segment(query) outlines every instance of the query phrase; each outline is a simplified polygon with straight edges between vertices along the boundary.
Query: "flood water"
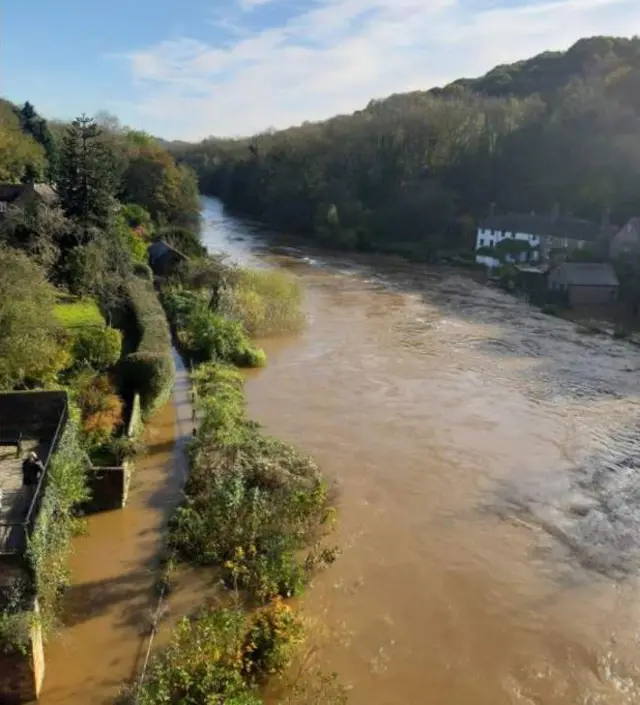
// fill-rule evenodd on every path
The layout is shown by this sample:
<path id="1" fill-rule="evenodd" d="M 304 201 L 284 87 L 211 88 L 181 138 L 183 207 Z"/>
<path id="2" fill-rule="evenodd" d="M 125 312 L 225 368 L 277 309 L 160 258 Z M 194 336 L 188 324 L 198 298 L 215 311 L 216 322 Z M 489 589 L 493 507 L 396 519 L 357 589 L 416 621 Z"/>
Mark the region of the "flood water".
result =
<path id="1" fill-rule="evenodd" d="M 572 324 L 549 317 L 498 291 L 480 285 L 460 273 L 292 249 L 269 254 L 256 227 L 225 214 L 217 201 L 205 199 L 205 243 L 240 260 L 285 267 L 302 281 L 308 324 L 300 335 L 263 342 L 269 356 L 268 368 L 251 374 L 247 384 L 250 413 L 271 431 L 312 454 L 341 489 L 339 542 L 344 552 L 337 564 L 318 577 L 304 602 L 307 611 L 327 625 L 321 665 L 337 672 L 350 687 L 351 705 L 508 705 L 620 705 L 640 702 L 640 605 L 637 574 L 640 563 L 640 350 L 626 343 L 578 333 Z"/>
<path id="2" fill-rule="evenodd" d="M 70 563 L 71 586 L 64 599 L 63 621 L 65 626 L 46 648 L 46 672 L 40 703 L 44 705 L 104 705 L 114 702 L 124 683 L 136 679 L 146 654 L 153 612 L 157 602 L 153 588 L 158 572 L 158 560 L 164 544 L 164 531 L 168 517 L 179 499 L 186 472 L 184 446 L 191 429 L 187 393 L 189 384 L 183 367 L 176 354 L 178 370 L 173 400 L 157 413 L 146 427 L 144 439 L 148 453 L 137 462 L 126 509 L 89 516 L 86 535 L 74 539 Z"/>

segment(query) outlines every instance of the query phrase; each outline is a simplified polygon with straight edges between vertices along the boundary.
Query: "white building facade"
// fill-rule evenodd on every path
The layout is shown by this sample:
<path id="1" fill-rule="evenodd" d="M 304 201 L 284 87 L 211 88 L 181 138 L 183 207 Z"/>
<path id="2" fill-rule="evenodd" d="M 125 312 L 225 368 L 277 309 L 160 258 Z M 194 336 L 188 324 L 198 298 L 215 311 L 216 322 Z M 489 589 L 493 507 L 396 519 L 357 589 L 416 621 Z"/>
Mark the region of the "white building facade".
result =
<path id="1" fill-rule="evenodd" d="M 477 228 L 476 245 L 476 251 L 486 248 L 493 249 L 501 242 L 508 239 L 513 240 L 518 240 L 527 242 L 534 251 L 528 252 L 523 252 L 516 256 L 508 255 L 506 260 L 515 263 L 515 262 L 538 261 L 540 257 L 539 249 L 541 242 L 540 236 L 529 233 L 497 230 L 483 227 Z M 476 255 L 476 262 L 480 263 L 492 268 L 500 265 L 500 259 L 484 252 Z"/>

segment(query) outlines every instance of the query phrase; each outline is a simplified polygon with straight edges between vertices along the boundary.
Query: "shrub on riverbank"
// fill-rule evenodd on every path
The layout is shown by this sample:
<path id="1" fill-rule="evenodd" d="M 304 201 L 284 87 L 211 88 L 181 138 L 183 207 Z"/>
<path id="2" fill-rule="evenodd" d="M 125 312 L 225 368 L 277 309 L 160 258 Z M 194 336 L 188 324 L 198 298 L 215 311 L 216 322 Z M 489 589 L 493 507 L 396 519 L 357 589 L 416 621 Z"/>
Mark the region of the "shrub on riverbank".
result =
<path id="1" fill-rule="evenodd" d="M 133 392 L 137 391 L 140 395 L 144 416 L 148 417 L 168 399 L 171 393 L 175 374 L 175 368 L 171 348 L 171 335 L 164 312 L 151 283 L 133 276 L 127 283 L 128 305 L 137 344 L 135 352 L 128 354 L 123 361 L 121 370 L 124 384 Z"/>
<path id="2" fill-rule="evenodd" d="M 236 372 L 219 365 L 202 365 L 193 376 L 201 423 L 191 450 L 191 473 L 185 489 L 186 501 L 173 518 L 170 542 L 183 558 L 193 562 L 218 567 L 227 586 L 243 589 L 251 599 L 264 602 L 276 596 L 290 597 L 301 592 L 315 569 L 334 560 L 337 551 L 320 547 L 320 543 L 332 527 L 333 508 L 328 487 L 315 464 L 287 444 L 264 435 L 257 425 L 246 418 L 241 383 Z"/>
<path id="3" fill-rule="evenodd" d="M 250 336 L 265 336 L 299 330 L 304 321 L 304 316 L 300 310 L 302 295 L 298 282 L 286 273 L 278 270 L 261 270 L 240 268 L 235 284 L 229 295 L 226 306 L 229 315 L 240 322 Z"/>
<path id="4" fill-rule="evenodd" d="M 186 356 L 197 362 L 216 361 L 233 364 L 239 367 L 260 367 L 266 365 L 266 357 L 263 351 L 252 344 L 245 334 L 240 323 L 226 318 L 210 309 L 208 301 L 203 296 L 183 289 L 175 288 L 164 291 L 163 302 L 180 347 Z"/>
<path id="5" fill-rule="evenodd" d="M 194 618 L 181 620 L 166 651 L 153 663 L 137 700 L 133 694 L 130 701 L 142 705 L 157 705 L 161 703 L 182 703 L 186 705 L 202 705 L 206 703 L 225 703 L 229 705 L 261 705 L 262 701 L 257 694 L 257 685 L 270 676 L 281 674 L 289 666 L 295 649 L 304 639 L 304 621 L 287 606 L 278 600 L 271 604 L 250 614 L 239 608 L 206 610 Z"/>

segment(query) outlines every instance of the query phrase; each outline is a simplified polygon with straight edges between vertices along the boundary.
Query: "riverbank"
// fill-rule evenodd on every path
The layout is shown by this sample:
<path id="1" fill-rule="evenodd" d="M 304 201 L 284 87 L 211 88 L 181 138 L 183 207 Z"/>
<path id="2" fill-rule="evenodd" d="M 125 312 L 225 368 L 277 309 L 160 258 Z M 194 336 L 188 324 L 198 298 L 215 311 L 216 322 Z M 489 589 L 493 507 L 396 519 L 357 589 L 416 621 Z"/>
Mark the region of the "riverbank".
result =
<path id="1" fill-rule="evenodd" d="M 258 705 L 262 688 L 276 677 L 283 677 L 305 641 L 305 620 L 287 601 L 300 595 L 318 569 L 333 562 L 338 551 L 323 542 L 334 526 L 336 494 L 311 458 L 301 455 L 294 447 L 267 435 L 246 414 L 242 378 L 236 367 L 263 366 L 267 358 L 249 340 L 249 335 L 298 331 L 302 322 L 299 287 L 293 278 L 276 271 L 254 271 L 223 263 L 217 256 L 185 262 L 167 279 L 158 279 L 159 291 L 176 340 L 193 367 L 190 377 L 198 423 L 189 447 L 189 473 L 182 502 L 171 519 L 168 546 L 170 567 L 179 563 L 207 568 L 217 583 L 217 604 L 186 615 L 175 627 L 167 649 L 155 652 L 138 689 L 134 684 L 127 697 L 140 704 L 191 698 L 198 702 L 215 698 L 235 698 Z M 310 688 L 327 703 L 343 703 L 343 689 L 330 678 L 305 673 L 300 672 L 285 695 L 288 703 L 301 702 Z M 202 649 L 215 655 L 203 664 L 198 655 Z M 164 585 L 171 584 L 174 572 L 168 567 Z"/>
<path id="2" fill-rule="evenodd" d="M 640 699 L 635 631 L 638 614 L 634 562 L 640 550 L 635 494 L 640 393 L 637 351 L 622 340 L 578 334 L 574 324 L 546 315 L 497 289 L 481 286 L 459 272 L 398 262 L 368 266 L 347 255 L 331 257 L 302 248 L 273 257 L 252 224 L 228 216 L 217 202 L 205 200 L 206 244 L 245 262 L 261 261 L 294 273 L 304 288 L 308 324 L 300 335 L 259 341 L 270 363 L 258 372 L 248 372 L 245 387 L 249 412 L 269 433 L 304 447 L 341 486 L 341 519 L 335 540 L 345 551 L 334 567 L 314 579 L 313 589 L 300 600 L 305 612 L 324 626 L 319 666 L 337 671 L 350 688 L 349 705 L 421 703 L 426 695 L 442 705 L 509 705 L 524 699 L 558 705 L 592 701 L 615 705 L 629 705 Z M 627 568 L 628 580 L 611 579 L 598 568 L 610 564 Z M 594 507 L 585 514 L 584 487 L 591 488 Z M 628 458 L 626 469 L 619 469 L 616 458 Z"/>
<path id="3" fill-rule="evenodd" d="M 151 417 L 145 430 L 144 439 L 149 451 L 137 463 L 126 510 L 93 515 L 87 519 L 87 533 L 73 540 L 73 552 L 70 558 L 71 585 L 64 598 L 63 631 L 46 649 L 47 671 L 40 702 L 44 705 L 77 705 L 113 703 L 124 682 L 136 677 L 143 659 L 155 600 L 154 587 L 164 550 L 168 519 L 179 502 L 186 475 L 185 445 L 192 431 L 188 375 L 178 355 L 173 352 L 177 370 L 172 399 Z"/>

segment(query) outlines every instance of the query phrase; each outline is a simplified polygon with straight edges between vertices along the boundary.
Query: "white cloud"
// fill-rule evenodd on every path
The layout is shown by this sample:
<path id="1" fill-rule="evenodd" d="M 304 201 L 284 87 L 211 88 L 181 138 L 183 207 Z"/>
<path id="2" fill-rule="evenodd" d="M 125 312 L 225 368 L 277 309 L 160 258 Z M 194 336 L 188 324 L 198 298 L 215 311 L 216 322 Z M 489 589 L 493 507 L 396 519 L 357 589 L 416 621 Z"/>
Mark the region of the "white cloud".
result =
<path id="1" fill-rule="evenodd" d="M 498 6 L 488 0 L 468 0 L 308 0 L 307 8 L 279 26 L 251 33 L 237 16 L 226 18 L 230 28 L 224 44 L 213 45 L 186 37 L 131 52 L 128 56 L 134 81 L 140 96 L 137 111 L 144 126 L 163 136 L 193 139 L 213 134 L 222 136 L 254 133 L 271 126 L 280 127 L 360 109 L 372 98 L 409 90 L 424 89 L 464 76 L 477 76 L 496 64 L 524 58 L 544 50 L 565 48 L 582 36 L 598 34 L 627 35 L 640 32 L 640 4 L 639 0 L 522 0 L 518 6 Z M 275 0 L 238 0 L 244 11 Z"/>

